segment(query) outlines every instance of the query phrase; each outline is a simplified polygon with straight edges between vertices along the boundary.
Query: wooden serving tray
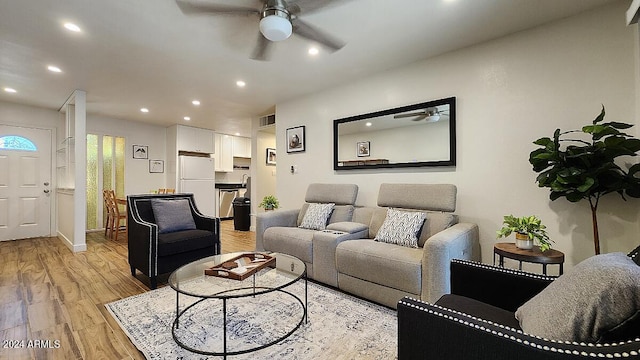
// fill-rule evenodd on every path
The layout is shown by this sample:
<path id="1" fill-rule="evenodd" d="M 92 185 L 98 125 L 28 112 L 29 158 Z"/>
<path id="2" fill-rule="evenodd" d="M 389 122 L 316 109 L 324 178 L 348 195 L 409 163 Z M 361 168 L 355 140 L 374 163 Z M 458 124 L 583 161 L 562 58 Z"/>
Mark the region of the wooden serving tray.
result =
<path id="1" fill-rule="evenodd" d="M 232 258 L 223 263 L 204 270 L 205 275 L 213 276 L 241 281 L 254 274 L 266 267 L 275 264 L 276 258 L 274 256 L 258 253 L 247 253 Z"/>

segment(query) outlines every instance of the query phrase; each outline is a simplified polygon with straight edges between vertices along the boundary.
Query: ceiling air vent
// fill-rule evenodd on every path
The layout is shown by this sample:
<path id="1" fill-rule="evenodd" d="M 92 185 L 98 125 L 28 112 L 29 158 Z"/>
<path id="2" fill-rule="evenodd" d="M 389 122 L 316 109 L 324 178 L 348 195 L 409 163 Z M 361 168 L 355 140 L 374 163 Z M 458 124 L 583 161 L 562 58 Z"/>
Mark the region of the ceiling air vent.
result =
<path id="1" fill-rule="evenodd" d="M 274 125 L 276 121 L 275 116 L 275 114 L 270 114 L 272 115 L 267 115 L 260 118 L 260 125 L 261 127 L 265 126 Z"/>

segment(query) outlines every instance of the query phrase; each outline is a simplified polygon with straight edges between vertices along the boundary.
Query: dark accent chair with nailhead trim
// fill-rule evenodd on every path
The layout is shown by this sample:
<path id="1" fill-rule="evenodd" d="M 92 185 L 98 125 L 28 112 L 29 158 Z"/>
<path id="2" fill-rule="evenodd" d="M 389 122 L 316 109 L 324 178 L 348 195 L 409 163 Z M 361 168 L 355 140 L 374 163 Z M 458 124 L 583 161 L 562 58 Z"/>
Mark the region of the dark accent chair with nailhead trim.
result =
<path id="1" fill-rule="evenodd" d="M 221 250 L 220 241 L 220 219 L 208 217 L 200 213 L 195 204 L 193 194 L 155 194 L 151 195 L 129 195 L 127 199 L 128 257 L 132 275 L 136 277 L 136 269 L 149 277 L 151 289 L 155 289 L 157 285 L 157 276 L 169 273 L 186 264 L 208 256 L 220 254 Z M 196 229 L 178 231 L 160 234 L 151 203 L 151 199 L 158 199 L 173 200 L 186 199 L 189 203 L 191 214 L 195 223 Z"/>
<path id="2" fill-rule="evenodd" d="M 637 315 L 629 321 L 625 339 L 606 343 L 584 343 L 556 341 L 526 334 L 522 331 L 514 314 L 516 309 L 548 286 L 556 277 L 539 275 L 462 260 L 454 259 L 451 263 L 451 294 L 445 295 L 434 304 L 407 297 L 398 302 L 398 360 L 421 359 L 447 359 L 526 360 L 615 358 L 640 359 L 640 323 Z M 627 255 L 640 265 L 640 246 Z"/>

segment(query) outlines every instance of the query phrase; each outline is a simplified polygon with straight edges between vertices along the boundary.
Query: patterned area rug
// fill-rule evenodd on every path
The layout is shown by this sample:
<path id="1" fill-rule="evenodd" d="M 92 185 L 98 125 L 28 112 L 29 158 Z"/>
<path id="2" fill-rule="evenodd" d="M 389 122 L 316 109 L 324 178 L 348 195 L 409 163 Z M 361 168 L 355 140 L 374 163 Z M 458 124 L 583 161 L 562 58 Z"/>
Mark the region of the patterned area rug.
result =
<path id="1" fill-rule="evenodd" d="M 310 282 L 308 286 L 308 320 L 288 338 L 270 347 L 255 352 L 228 357 L 233 359 L 395 359 L 397 351 L 397 319 L 395 311 Z M 186 350 L 178 346 L 172 336 L 171 329 L 175 315 L 176 294 L 169 286 L 160 289 L 123 299 L 105 305 L 137 348 L 149 359 L 221 359 L 222 357 L 200 355 Z M 299 302 L 289 295 L 279 291 L 254 297 L 228 300 L 227 305 L 227 351 L 240 351 L 268 343 L 292 330 L 302 318 L 302 309 Z M 211 352 L 221 352 L 223 348 L 222 323 L 222 300 L 205 300 L 195 305 L 180 318 L 180 325 L 176 335 L 182 342 L 193 348 Z M 304 302 L 304 282 L 300 281 L 285 289 L 299 296 Z M 180 307 L 183 309 L 199 300 L 188 296 L 180 295 Z M 205 280 L 196 280 L 194 286 L 211 286 Z"/>

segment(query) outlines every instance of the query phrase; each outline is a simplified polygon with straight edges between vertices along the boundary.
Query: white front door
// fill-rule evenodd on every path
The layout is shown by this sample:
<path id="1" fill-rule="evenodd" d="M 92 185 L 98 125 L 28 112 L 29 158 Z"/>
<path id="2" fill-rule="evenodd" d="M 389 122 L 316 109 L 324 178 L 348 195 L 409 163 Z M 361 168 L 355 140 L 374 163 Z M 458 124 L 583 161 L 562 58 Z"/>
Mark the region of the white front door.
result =
<path id="1" fill-rule="evenodd" d="M 31 128 L 0 125 L 0 241 L 45 236 L 50 236 L 51 158 L 51 131 Z"/>

